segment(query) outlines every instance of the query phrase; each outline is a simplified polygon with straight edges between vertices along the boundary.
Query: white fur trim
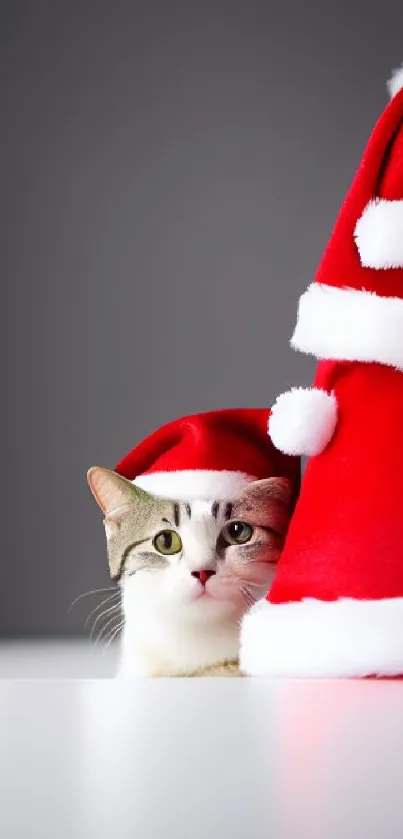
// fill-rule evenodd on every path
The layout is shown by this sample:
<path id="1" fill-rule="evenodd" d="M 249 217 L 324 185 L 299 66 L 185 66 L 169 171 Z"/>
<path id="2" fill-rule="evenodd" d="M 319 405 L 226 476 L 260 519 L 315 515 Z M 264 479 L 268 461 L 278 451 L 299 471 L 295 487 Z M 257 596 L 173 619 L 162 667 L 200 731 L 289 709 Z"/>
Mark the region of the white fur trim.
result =
<path id="1" fill-rule="evenodd" d="M 378 198 L 368 203 L 356 225 L 354 236 L 359 253 L 361 264 L 365 267 L 381 270 L 403 268 L 403 200 L 387 200 Z"/>
<path id="2" fill-rule="evenodd" d="M 269 434 L 276 448 L 288 455 L 301 455 L 312 456 L 321 453 L 327 445 L 333 435 L 337 422 L 337 401 L 335 396 L 317 388 L 294 388 L 289 391 L 280 395 L 272 409 L 272 413 L 269 422 Z"/>
<path id="3" fill-rule="evenodd" d="M 393 98 L 403 87 L 403 64 L 401 67 L 393 71 L 391 77 L 387 83 L 387 87 L 390 97 Z"/>
<path id="4" fill-rule="evenodd" d="M 348 598 L 329 602 L 307 599 L 297 603 L 271 604 L 265 600 L 259 601 L 244 618 L 242 624 L 240 661 L 242 672 L 256 676 L 318 677 L 391 676 L 403 674 L 403 598 L 363 601 Z"/>
<path id="5" fill-rule="evenodd" d="M 320 358 L 327 359 L 353 360 L 386 364 L 403 370 L 403 300 L 399 298 L 380 297 L 374 293 L 333 287 L 313 282 L 300 298 L 297 324 L 291 340 L 292 347 Z"/>
<path id="6" fill-rule="evenodd" d="M 257 478 L 241 472 L 200 470 L 185 470 L 180 471 L 152 473 L 139 476 L 133 482 L 141 488 L 155 495 L 180 500 L 193 500 L 197 499 L 216 500 L 229 499 L 234 496 L 248 483 Z"/>

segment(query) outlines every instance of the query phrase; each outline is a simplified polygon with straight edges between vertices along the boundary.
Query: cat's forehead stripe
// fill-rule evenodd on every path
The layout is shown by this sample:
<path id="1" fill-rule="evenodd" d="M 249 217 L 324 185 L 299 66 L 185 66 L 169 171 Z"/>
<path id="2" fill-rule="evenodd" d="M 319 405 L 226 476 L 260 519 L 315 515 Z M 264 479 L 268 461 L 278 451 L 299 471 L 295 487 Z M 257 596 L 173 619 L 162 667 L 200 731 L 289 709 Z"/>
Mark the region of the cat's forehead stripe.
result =
<path id="1" fill-rule="evenodd" d="M 227 520 L 231 518 L 233 508 L 233 504 L 230 502 L 229 501 L 226 505 L 225 510 L 225 519 Z"/>
<path id="2" fill-rule="evenodd" d="M 176 527 L 179 527 L 180 519 L 180 507 L 178 503 L 176 501 L 174 504 L 174 520 Z"/>
<path id="3" fill-rule="evenodd" d="M 217 518 L 218 513 L 220 504 L 219 501 L 215 501 L 212 506 L 211 511 L 213 517 L 216 518 Z"/>
<path id="4" fill-rule="evenodd" d="M 190 503 L 186 502 L 185 503 L 185 508 L 189 519 L 191 519 L 191 514 L 192 512 Z"/>

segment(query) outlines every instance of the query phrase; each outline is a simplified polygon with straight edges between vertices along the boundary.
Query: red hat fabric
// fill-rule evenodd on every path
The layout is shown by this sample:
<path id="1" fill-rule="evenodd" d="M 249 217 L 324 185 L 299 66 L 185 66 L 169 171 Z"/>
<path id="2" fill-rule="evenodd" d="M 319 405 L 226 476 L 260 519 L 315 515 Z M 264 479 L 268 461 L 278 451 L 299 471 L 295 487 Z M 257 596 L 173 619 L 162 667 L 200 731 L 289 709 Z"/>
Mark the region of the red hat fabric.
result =
<path id="1" fill-rule="evenodd" d="M 392 86 L 395 95 L 376 125 L 353 182 L 343 205 L 314 282 L 301 297 L 297 324 L 291 342 L 294 348 L 322 358 L 374 361 L 403 368 L 403 345 L 397 340 L 403 329 L 403 70 L 394 77 Z"/>
<path id="2" fill-rule="evenodd" d="M 299 487 L 300 471 L 299 458 L 286 456 L 275 449 L 268 435 L 268 421 L 270 414 L 269 409 L 228 409 L 203 413 L 174 420 L 156 431 L 140 443 L 117 464 L 116 471 L 146 490 L 158 495 L 185 500 L 198 499 L 202 500 L 230 498 L 251 480 L 277 476 L 290 477 L 297 496 Z"/>
<path id="3" fill-rule="evenodd" d="M 245 617 L 241 637 L 241 666 L 247 674 L 320 677 L 391 676 L 403 674 L 403 270 L 403 90 L 399 89 L 375 129 L 337 223 L 314 284 L 301 301 L 293 345 L 320 358 L 312 389 L 295 389 L 278 397 L 268 425 L 274 444 L 284 452 L 311 455 L 272 589 Z"/>

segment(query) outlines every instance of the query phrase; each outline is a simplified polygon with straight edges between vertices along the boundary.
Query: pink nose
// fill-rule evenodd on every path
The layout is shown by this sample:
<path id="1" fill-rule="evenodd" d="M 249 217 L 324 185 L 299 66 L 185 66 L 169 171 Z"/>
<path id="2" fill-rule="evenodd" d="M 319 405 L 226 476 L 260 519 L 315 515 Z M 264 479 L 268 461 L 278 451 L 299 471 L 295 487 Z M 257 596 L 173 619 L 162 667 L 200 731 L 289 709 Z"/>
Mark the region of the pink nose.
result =
<path id="1" fill-rule="evenodd" d="M 214 570 L 203 569 L 195 571 L 192 571 L 192 576 L 199 580 L 204 587 L 208 579 L 216 573 Z"/>

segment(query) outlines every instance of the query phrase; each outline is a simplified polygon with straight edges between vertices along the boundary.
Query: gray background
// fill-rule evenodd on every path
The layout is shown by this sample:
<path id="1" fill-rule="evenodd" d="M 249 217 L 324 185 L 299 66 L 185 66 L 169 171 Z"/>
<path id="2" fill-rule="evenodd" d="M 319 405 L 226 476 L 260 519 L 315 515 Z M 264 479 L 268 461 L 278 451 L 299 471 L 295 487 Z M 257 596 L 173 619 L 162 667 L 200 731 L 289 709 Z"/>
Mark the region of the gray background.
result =
<path id="1" fill-rule="evenodd" d="M 287 343 L 294 324 L 298 297 L 311 280 L 372 126 L 386 102 L 385 81 L 391 69 L 403 60 L 403 3 L 397 2 L 206 2 L 43 2 L 0 3 L 1 77 L 1 340 L 2 544 L 0 574 L 0 636 L 80 634 L 88 607 L 68 613 L 69 604 L 78 593 L 108 584 L 101 519 L 86 487 L 85 472 L 94 462 L 111 466 L 147 432 L 184 413 L 230 406 L 269 405 L 286 386 L 310 381 L 314 361 L 290 352 Z"/>

